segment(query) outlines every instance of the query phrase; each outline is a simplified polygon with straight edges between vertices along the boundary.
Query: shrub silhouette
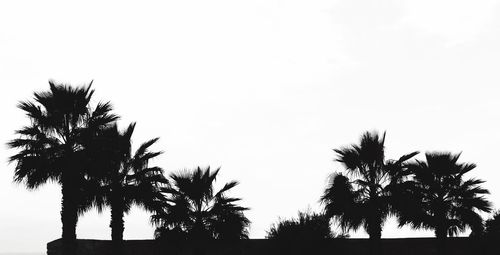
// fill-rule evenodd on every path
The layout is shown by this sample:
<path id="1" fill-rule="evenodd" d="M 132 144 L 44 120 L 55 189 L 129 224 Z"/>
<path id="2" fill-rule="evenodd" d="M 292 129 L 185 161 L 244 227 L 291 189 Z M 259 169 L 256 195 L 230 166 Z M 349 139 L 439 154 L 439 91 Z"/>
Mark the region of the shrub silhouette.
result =
<path id="1" fill-rule="evenodd" d="M 330 227 L 330 222 L 329 218 L 322 214 L 313 213 L 309 212 L 298 212 L 298 218 L 296 218 L 281 220 L 271 226 L 271 227 L 267 232 L 267 239 L 286 240 L 314 240 L 331 239 L 336 237 Z"/>

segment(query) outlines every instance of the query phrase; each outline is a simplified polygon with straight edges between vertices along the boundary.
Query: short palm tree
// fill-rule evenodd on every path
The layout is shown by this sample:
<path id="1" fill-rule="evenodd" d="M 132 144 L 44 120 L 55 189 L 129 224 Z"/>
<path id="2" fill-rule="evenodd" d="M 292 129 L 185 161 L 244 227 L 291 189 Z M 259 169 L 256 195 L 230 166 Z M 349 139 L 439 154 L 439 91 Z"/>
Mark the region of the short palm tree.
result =
<path id="1" fill-rule="evenodd" d="M 161 168 L 148 166 L 149 161 L 162 153 L 148 150 L 157 142 L 158 138 L 152 139 L 140 145 L 133 155 L 130 148 L 132 144 L 131 139 L 136 123 L 132 123 L 124 132 L 120 132 L 115 125 L 103 131 L 97 140 L 95 152 L 93 159 L 96 167 L 103 168 L 103 174 L 100 178 L 102 185 L 95 195 L 102 197 L 98 200 L 104 203 L 97 206 L 102 207 L 107 204 L 111 209 L 111 220 L 110 225 L 112 232 L 112 240 L 116 243 L 120 243 L 123 239 L 124 224 L 123 217 L 131 209 L 132 205 L 140 206 L 147 210 L 151 211 L 155 210 L 158 203 L 163 197 L 159 190 L 163 183 L 167 183 Z"/>
<path id="2" fill-rule="evenodd" d="M 218 239 L 244 239 L 248 238 L 248 227 L 250 222 L 243 213 L 247 208 L 236 205 L 235 202 L 242 200 L 238 198 L 227 197 L 226 193 L 238 184 L 235 180 L 225 184 L 219 191 L 215 192 L 213 186 L 219 170 L 211 172 L 210 168 L 202 169 L 199 167 L 193 171 L 179 173 L 170 175 L 172 181 L 169 187 L 163 188 L 165 195 L 165 200 L 163 204 L 163 209 L 157 212 L 152 217 L 152 221 L 159 226 L 156 231 L 156 237 L 159 238 L 176 236 L 185 239 L 195 240 Z"/>
<path id="3" fill-rule="evenodd" d="M 109 103 L 99 103 L 93 110 L 90 106 L 90 102 L 93 92 L 90 85 L 82 87 L 72 87 L 50 82 L 50 91 L 34 93 L 34 100 L 21 102 L 18 107 L 25 112 L 30 120 L 30 124 L 15 132 L 20 136 L 7 144 L 12 148 L 18 149 L 18 153 L 10 157 L 10 162 L 16 163 L 14 174 L 14 181 L 26 184 L 27 189 L 34 189 L 49 181 L 58 182 L 62 188 L 62 206 L 61 210 L 62 232 L 62 237 L 65 244 L 66 253 L 70 252 L 68 247 L 76 238 L 76 226 L 79 213 L 87 209 L 84 205 L 84 198 L 86 182 L 94 169 L 89 168 L 86 146 L 96 133 L 115 121 L 118 117 L 111 113 L 112 108 Z"/>
<path id="4" fill-rule="evenodd" d="M 336 173 L 332 176 L 321 200 L 325 205 L 325 211 L 327 216 L 335 218 L 340 224 L 341 228 L 345 231 L 352 229 L 356 230 L 362 225 L 372 240 L 380 240 L 383 223 L 392 212 L 393 192 L 392 194 L 393 187 L 404 180 L 403 168 L 406 161 L 418 153 L 417 151 L 410 154 L 402 156 L 399 160 L 385 160 L 384 144 L 385 142 L 385 132 L 381 137 L 376 133 L 371 133 L 367 132 L 362 135 L 360 145 L 354 144 L 349 147 L 334 150 L 337 154 L 337 161 L 342 163 L 346 170 L 347 175 Z"/>
<path id="5" fill-rule="evenodd" d="M 484 228 L 484 235 L 489 238 L 495 239 L 496 237 L 497 241 L 500 237 L 500 211 L 496 211 L 490 219 L 486 220 Z"/>
<path id="6" fill-rule="evenodd" d="M 401 212 L 399 215 L 400 225 L 408 224 L 414 228 L 433 229 L 438 239 L 442 240 L 449 236 L 453 236 L 461 232 L 465 231 L 467 227 L 474 229 L 482 229 L 482 219 L 479 212 L 491 212 L 491 205 L 483 195 L 489 194 L 488 190 L 481 187 L 483 180 L 473 178 L 464 180 L 464 175 L 474 169 L 477 165 L 470 163 L 458 163 L 460 154 L 452 154 L 448 152 L 434 152 L 432 153 L 426 153 L 426 161 L 416 161 L 408 165 L 408 169 L 413 175 L 413 180 L 406 181 L 406 187 L 404 194 L 406 203 L 401 208 Z"/>

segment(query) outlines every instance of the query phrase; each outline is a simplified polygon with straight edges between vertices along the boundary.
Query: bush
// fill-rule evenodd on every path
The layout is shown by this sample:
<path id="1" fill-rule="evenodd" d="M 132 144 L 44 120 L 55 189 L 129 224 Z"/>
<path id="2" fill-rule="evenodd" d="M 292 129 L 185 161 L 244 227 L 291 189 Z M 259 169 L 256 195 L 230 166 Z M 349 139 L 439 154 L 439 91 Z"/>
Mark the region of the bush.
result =
<path id="1" fill-rule="evenodd" d="M 285 240 L 312 240 L 331 239 L 337 237 L 332 231 L 330 227 L 330 220 L 325 216 L 326 215 L 308 212 L 298 212 L 298 218 L 294 218 L 285 220 L 280 220 L 271 226 L 270 230 L 268 230 L 266 238 L 270 239 Z"/>

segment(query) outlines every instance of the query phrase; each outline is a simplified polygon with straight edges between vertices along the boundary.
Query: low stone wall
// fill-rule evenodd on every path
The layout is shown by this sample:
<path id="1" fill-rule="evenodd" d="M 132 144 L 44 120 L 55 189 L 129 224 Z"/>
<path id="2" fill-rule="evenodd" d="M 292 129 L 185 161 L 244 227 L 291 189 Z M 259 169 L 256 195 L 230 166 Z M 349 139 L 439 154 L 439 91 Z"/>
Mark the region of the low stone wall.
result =
<path id="1" fill-rule="evenodd" d="M 128 240 L 124 242 L 124 255 L 231 255 L 270 255 L 280 254 L 293 255 L 297 254 L 328 255 L 336 254 L 343 255 L 369 255 L 369 239 L 338 239 L 319 241 L 283 241 L 260 239 L 250 239 L 252 240 L 227 241 L 217 240 L 204 243 L 169 243 L 152 240 Z M 383 255 L 437 255 L 435 238 L 410 238 L 408 239 L 382 239 L 381 244 L 381 250 Z M 499 243 L 495 244 L 481 239 L 463 238 L 449 238 L 446 242 L 446 248 L 449 255 L 500 255 Z M 103 240 L 77 240 L 77 255 L 111 255 L 111 241 Z M 47 255 L 61 255 L 62 247 L 62 240 L 58 239 L 47 244 Z"/>

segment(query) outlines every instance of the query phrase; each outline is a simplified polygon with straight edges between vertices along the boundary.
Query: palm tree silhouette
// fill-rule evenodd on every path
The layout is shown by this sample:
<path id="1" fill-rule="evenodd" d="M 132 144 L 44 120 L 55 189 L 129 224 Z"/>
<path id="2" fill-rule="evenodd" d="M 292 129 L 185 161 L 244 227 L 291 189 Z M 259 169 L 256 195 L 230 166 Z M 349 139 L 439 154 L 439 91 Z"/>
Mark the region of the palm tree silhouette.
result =
<path id="1" fill-rule="evenodd" d="M 391 192 L 394 186 L 398 184 L 402 181 L 404 176 L 401 172 L 405 162 L 419 152 L 414 152 L 403 156 L 398 160 L 385 160 L 384 146 L 385 138 L 385 132 L 381 137 L 375 132 L 367 132 L 362 135 L 359 145 L 354 144 L 349 147 L 334 150 L 337 154 L 337 161 L 343 164 L 347 172 L 347 176 L 340 173 L 336 173 L 332 176 L 321 200 L 325 205 L 326 215 L 334 218 L 338 220 L 341 227 L 344 231 L 352 229 L 356 230 L 362 225 L 369 235 L 371 240 L 380 240 L 383 223 L 392 211 L 393 193 Z M 349 175 L 353 180 L 348 179 Z"/>
<path id="2" fill-rule="evenodd" d="M 235 180 L 225 184 L 219 191 L 215 192 L 213 186 L 220 168 L 212 172 L 209 167 L 203 170 L 199 167 L 193 171 L 178 173 L 170 175 L 172 182 L 169 187 L 161 188 L 165 195 L 165 200 L 163 204 L 163 209 L 152 216 L 152 221 L 159 226 L 155 234 L 157 238 L 164 238 L 175 237 L 183 239 L 197 240 L 220 239 L 244 239 L 248 238 L 248 227 L 250 222 L 243 213 L 247 208 L 236 205 L 235 202 L 240 201 L 242 199 L 225 196 L 227 192 L 238 184 Z"/>
<path id="3" fill-rule="evenodd" d="M 16 131 L 19 137 L 7 143 L 10 148 L 19 149 L 18 153 L 10 157 L 10 162 L 15 162 L 14 181 L 24 183 L 28 189 L 34 189 L 49 181 L 58 182 L 62 188 L 62 206 L 61 210 L 62 232 L 65 254 L 71 253 L 71 246 L 76 237 L 76 226 L 79 214 L 83 213 L 86 208 L 85 188 L 88 177 L 94 169 L 89 168 L 87 153 L 85 145 L 102 129 L 119 118 L 111 112 L 112 108 L 110 103 L 98 103 L 94 110 L 90 106 L 90 101 L 94 92 L 91 88 L 91 83 L 87 86 L 74 88 L 49 81 L 50 91 L 34 93 L 34 100 L 20 102 L 18 106 L 29 117 L 31 124 Z"/>
<path id="4" fill-rule="evenodd" d="M 158 167 L 149 167 L 148 162 L 163 152 L 153 152 L 148 149 L 157 142 L 158 138 L 152 139 L 140 145 L 133 155 L 131 149 L 131 138 L 136 125 L 132 122 L 124 132 L 120 132 L 115 125 L 103 131 L 97 140 L 95 154 L 94 160 L 93 164 L 104 169 L 100 172 L 105 174 L 100 177 L 103 184 L 100 188 L 96 195 L 103 197 L 98 200 L 104 203 L 97 206 L 100 207 L 107 205 L 111 207 L 111 220 L 110 225 L 112 232 L 112 239 L 115 244 L 119 246 L 123 240 L 124 223 L 123 218 L 125 213 L 129 212 L 132 205 L 140 206 L 149 211 L 155 210 L 158 203 L 163 197 L 159 189 L 162 184 L 168 182 L 163 175 L 163 170 Z"/>
<path id="5" fill-rule="evenodd" d="M 486 220 L 485 224 L 484 235 L 488 238 L 494 239 L 498 240 L 500 237 L 500 211 L 496 211 L 490 219 Z"/>
<path id="6" fill-rule="evenodd" d="M 485 181 L 473 178 L 464 180 L 464 175 L 474 169 L 477 165 L 470 163 L 457 163 L 460 155 L 447 152 L 426 153 L 426 161 L 417 161 L 408 165 L 408 170 L 413 176 L 413 180 L 406 181 L 404 190 L 400 193 L 405 202 L 399 205 L 400 212 L 399 217 L 400 225 L 408 224 L 415 229 L 434 229 L 436 237 L 442 241 L 448 236 L 453 236 L 464 231 L 469 227 L 473 229 L 481 229 L 483 221 L 478 212 L 491 212 L 491 204 L 482 195 L 490 193 L 479 185 Z"/>

